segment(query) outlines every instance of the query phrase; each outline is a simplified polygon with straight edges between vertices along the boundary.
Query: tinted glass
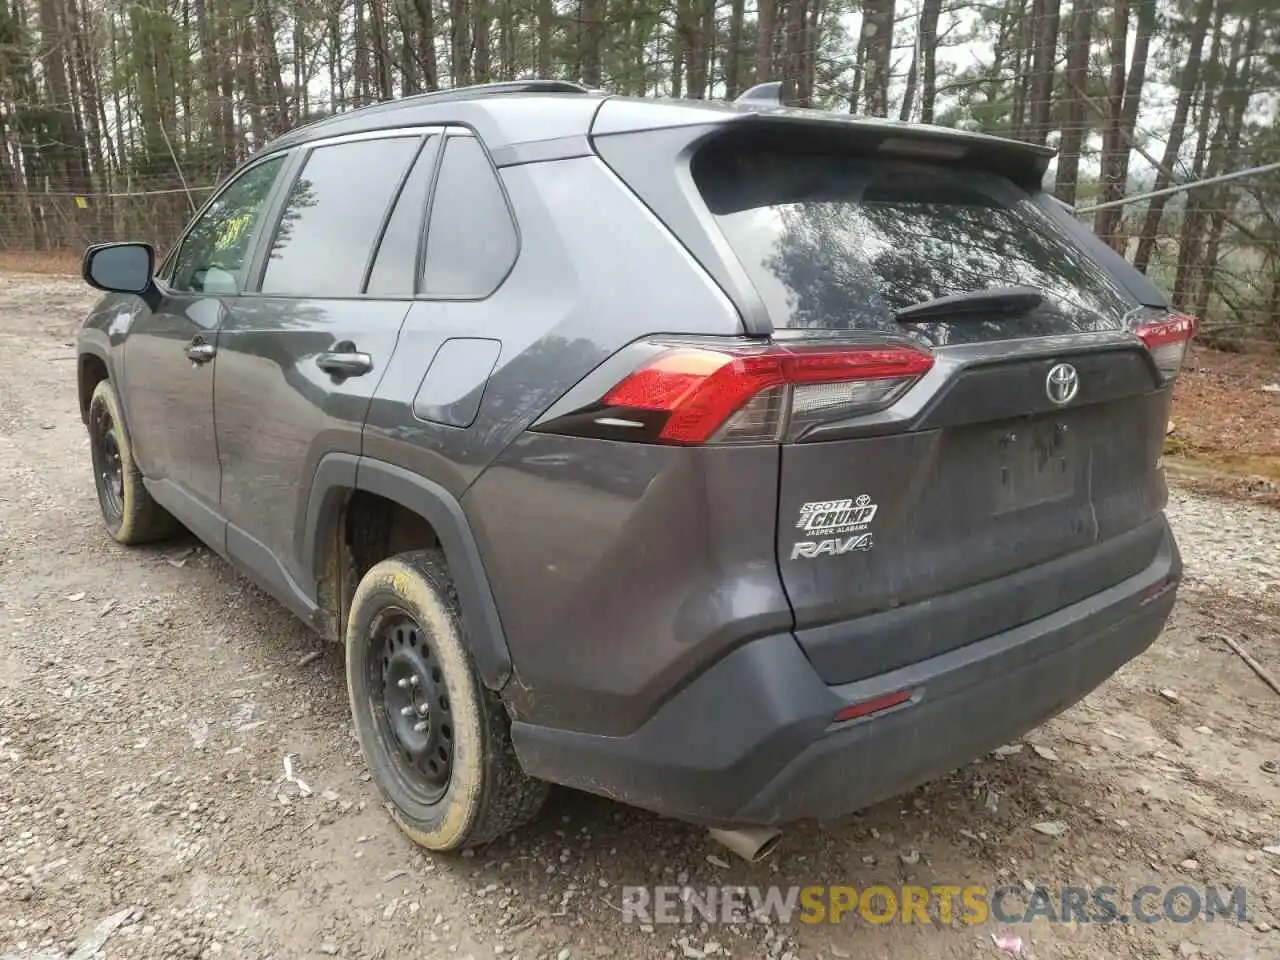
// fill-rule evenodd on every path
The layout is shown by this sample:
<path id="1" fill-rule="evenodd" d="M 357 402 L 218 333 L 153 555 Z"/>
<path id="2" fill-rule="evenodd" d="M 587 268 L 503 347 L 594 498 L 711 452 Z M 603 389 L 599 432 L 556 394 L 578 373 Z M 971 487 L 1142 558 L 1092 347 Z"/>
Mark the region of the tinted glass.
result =
<path id="1" fill-rule="evenodd" d="M 352 142 L 313 149 L 291 188 L 272 242 L 260 291 L 269 294 L 293 294 L 317 297 L 359 294 L 367 265 L 389 204 L 399 186 L 406 167 L 418 147 L 419 139 L 406 137 Z"/>
<path id="2" fill-rule="evenodd" d="M 515 260 L 518 244 L 516 233 L 501 185 L 480 143 L 473 138 L 449 138 L 446 144 L 438 181 L 432 203 L 427 237 L 424 290 L 427 295 L 445 297 L 480 298 L 492 293 L 506 276 Z"/>
<path id="3" fill-rule="evenodd" d="M 383 296 L 410 296 L 414 294 L 418 250 L 439 138 L 433 136 L 426 143 L 405 182 L 383 235 L 367 287 L 367 293 Z"/>
<path id="4" fill-rule="evenodd" d="M 939 297 L 1003 286 L 1030 285 L 1046 294 L 1045 304 L 1023 317 L 980 317 L 906 325 L 942 342 L 1054 334 L 1081 330 L 1116 329 L 1134 305 L 1052 219 L 1036 207 L 1029 195 L 1004 178 L 973 170 L 857 157 L 757 151 L 720 152 L 698 158 L 694 173 L 704 199 L 762 296 L 777 327 L 901 332 L 894 310 Z"/>
<path id="5" fill-rule="evenodd" d="M 174 264 L 172 286 L 178 290 L 226 294 L 239 292 L 243 278 L 242 273 L 255 229 L 263 213 L 267 198 L 284 162 L 284 156 L 267 160 L 245 171 L 222 192 L 192 226 L 181 246 Z"/>

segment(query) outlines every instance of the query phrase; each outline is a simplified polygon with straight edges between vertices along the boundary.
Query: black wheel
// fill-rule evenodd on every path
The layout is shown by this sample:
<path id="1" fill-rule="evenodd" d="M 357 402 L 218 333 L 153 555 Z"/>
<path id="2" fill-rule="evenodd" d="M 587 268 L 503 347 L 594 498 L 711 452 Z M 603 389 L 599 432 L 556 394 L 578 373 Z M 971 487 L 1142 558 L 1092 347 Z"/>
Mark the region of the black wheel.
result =
<path id="1" fill-rule="evenodd" d="M 523 774 L 510 741 L 509 719 L 498 697 L 481 685 L 465 646 L 457 602 L 441 553 L 426 550 L 391 558 L 374 566 L 361 581 L 354 596 L 347 628 L 346 661 L 349 694 L 357 734 L 374 780 L 401 829 L 418 844 L 435 851 L 447 851 L 488 842 L 534 818 L 545 800 L 548 786 Z"/>
<path id="2" fill-rule="evenodd" d="M 87 420 L 96 489 L 103 519 L 111 536 L 120 543 L 133 544 L 155 541 L 171 535 L 179 528 L 176 520 L 153 500 L 142 482 L 142 476 L 133 459 L 128 437 L 124 429 L 117 396 L 109 381 L 104 379 L 96 386 L 90 401 Z"/>

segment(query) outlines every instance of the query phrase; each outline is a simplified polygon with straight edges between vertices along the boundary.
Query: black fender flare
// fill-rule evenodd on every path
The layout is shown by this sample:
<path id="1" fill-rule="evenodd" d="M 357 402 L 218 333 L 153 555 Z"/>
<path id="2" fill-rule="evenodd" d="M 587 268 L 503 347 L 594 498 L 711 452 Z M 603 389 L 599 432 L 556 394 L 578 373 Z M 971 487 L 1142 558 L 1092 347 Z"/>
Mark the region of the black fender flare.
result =
<path id="1" fill-rule="evenodd" d="M 86 358 L 92 358 L 102 363 L 106 370 L 108 380 L 115 384 L 115 364 L 109 344 L 83 332 L 78 336 L 76 364 L 76 379 L 78 407 L 83 421 L 87 413 L 90 397 L 84 391 L 84 366 Z"/>
<path id="2" fill-rule="evenodd" d="M 482 681 L 489 689 L 500 690 L 512 675 L 511 658 L 497 607 L 474 534 L 459 501 L 446 488 L 426 478 L 388 462 L 336 452 L 322 457 L 316 468 L 302 526 L 299 557 L 311 566 L 305 581 L 314 584 L 324 562 L 322 532 L 331 528 L 347 496 L 354 490 L 366 491 L 397 503 L 427 520 L 435 530 L 446 558 L 460 604 L 467 641 Z"/>

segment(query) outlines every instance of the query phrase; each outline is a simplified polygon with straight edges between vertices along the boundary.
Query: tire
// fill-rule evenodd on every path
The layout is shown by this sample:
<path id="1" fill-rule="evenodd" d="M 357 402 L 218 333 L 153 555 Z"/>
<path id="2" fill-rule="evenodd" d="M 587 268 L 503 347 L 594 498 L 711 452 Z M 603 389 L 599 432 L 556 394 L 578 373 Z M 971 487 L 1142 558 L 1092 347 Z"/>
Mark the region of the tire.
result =
<path id="1" fill-rule="evenodd" d="M 376 564 L 361 580 L 353 598 L 346 634 L 346 674 L 355 730 L 371 774 L 397 824 L 412 841 L 432 851 L 448 852 L 489 842 L 535 818 L 547 796 L 549 786 L 524 774 L 511 744 L 509 719 L 500 699 L 480 682 L 465 644 L 457 600 L 441 552 L 431 550 L 403 554 Z"/>
<path id="2" fill-rule="evenodd" d="M 164 539 L 176 533 L 181 528 L 173 516 L 153 500 L 143 483 L 143 477 L 133 458 L 130 442 L 123 424 L 117 394 L 108 379 L 98 383 L 90 399 L 87 420 L 96 491 L 103 519 L 110 535 L 119 543 L 130 545 L 146 543 Z"/>

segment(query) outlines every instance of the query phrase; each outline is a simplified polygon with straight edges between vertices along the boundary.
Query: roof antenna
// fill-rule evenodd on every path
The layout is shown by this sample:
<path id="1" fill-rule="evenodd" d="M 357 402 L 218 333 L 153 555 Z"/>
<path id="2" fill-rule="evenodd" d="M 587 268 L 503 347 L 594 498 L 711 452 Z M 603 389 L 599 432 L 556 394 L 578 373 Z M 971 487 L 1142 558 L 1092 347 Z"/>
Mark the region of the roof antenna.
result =
<path id="1" fill-rule="evenodd" d="M 779 81 L 773 81 L 754 85 L 737 97 L 734 102 L 742 104 L 754 104 L 774 106 L 783 106 L 782 95 L 783 83 Z"/>

